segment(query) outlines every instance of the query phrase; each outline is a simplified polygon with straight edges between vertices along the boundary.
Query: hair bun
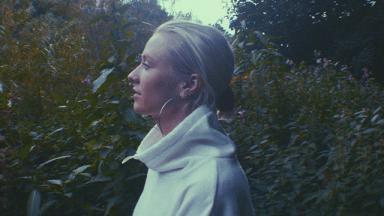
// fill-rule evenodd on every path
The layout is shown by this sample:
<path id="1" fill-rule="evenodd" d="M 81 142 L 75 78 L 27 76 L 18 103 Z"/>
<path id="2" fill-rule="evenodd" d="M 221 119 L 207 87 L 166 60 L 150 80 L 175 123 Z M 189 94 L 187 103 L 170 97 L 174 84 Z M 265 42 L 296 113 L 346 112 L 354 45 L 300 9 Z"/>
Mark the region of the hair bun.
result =
<path id="1" fill-rule="evenodd" d="M 228 86 L 220 96 L 216 98 L 216 108 L 221 112 L 230 112 L 234 110 L 234 94 L 230 86 Z"/>

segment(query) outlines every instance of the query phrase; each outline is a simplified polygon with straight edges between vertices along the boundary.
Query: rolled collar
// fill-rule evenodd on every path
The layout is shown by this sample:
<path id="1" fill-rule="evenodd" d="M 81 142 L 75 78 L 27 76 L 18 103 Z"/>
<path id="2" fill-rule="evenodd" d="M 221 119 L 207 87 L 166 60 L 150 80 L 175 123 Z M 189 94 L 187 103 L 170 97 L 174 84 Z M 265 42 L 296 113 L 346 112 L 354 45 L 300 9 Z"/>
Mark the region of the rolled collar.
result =
<path id="1" fill-rule="evenodd" d="M 144 138 L 138 148 L 136 154 L 131 157 L 141 161 L 150 169 L 160 172 L 170 171 L 183 168 L 192 158 L 207 157 L 229 157 L 234 155 L 235 147 L 233 143 L 224 133 L 218 121 L 215 113 L 206 106 L 201 106 L 196 109 L 181 122 L 169 133 L 163 137 L 157 125 L 154 126 Z"/>

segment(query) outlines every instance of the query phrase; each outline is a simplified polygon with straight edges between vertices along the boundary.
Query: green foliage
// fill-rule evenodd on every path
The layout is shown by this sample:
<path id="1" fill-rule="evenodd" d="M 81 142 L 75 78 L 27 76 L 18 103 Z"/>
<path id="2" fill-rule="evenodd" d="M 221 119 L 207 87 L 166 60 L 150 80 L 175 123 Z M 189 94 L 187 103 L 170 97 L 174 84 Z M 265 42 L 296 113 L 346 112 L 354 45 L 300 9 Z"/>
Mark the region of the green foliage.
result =
<path id="1" fill-rule="evenodd" d="M 169 18 L 154 1 L 130 1 L 124 4 L 116 0 L 101 1 L 102 5 L 96 6 L 94 1 L 5 0 L 0 7 L 0 212 L 5 215 L 130 215 L 144 182 L 145 168 L 133 160 L 123 166 L 121 162 L 126 156 L 131 155 L 149 127 L 149 123 L 132 112 L 131 107 L 130 91 L 125 80 L 127 73 L 136 64 L 135 60 L 155 26 Z M 259 215 L 381 215 L 384 211 L 384 135 L 384 91 L 370 80 L 355 80 L 346 68 L 338 63 L 322 58 L 316 65 L 296 64 L 282 56 L 264 33 L 248 27 L 252 20 L 252 15 L 239 22 L 234 43 L 238 63 L 232 85 L 237 98 L 238 118 L 227 128 L 235 142 L 239 145 L 238 154 L 248 176 L 256 209 Z"/>
<path id="2" fill-rule="evenodd" d="M 0 37 L 0 80 L 1 84 L 0 99 L 0 211 L 5 215 L 123 215 L 131 212 L 140 192 L 144 177 L 144 166 L 131 162 L 122 166 L 121 160 L 132 153 L 148 128 L 148 123 L 131 111 L 130 91 L 124 78 L 136 63 L 135 59 L 155 26 L 167 19 L 167 15 L 154 3 L 139 2 L 133 1 L 125 5 L 118 1 L 102 1 L 102 7 L 97 7 L 94 1 L 61 1 L 42 0 L 38 1 L 7 1 L 1 4 Z M 153 11 L 153 16 L 144 23 L 141 18 L 147 14 L 149 9 Z M 135 11 L 140 5 L 141 11 Z"/>
<path id="3" fill-rule="evenodd" d="M 383 167 L 384 163 L 384 91 L 370 80 L 366 82 L 355 80 L 348 71 L 337 63 L 324 59 L 316 65 L 295 64 L 279 54 L 262 34 L 245 31 L 239 32 L 236 45 L 240 63 L 237 76 L 233 83 L 241 116 L 228 129 L 232 137 L 239 146 L 239 157 L 247 172 L 252 190 L 255 207 L 259 215 L 381 215 L 384 211 L 384 171 Z"/>
<path id="4" fill-rule="evenodd" d="M 305 61 L 309 62 L 314 60 L 312 53 L 316 50 L 321 51 L 323 55 L 340 61 L 351 66 L 356 77 L 361 77 L 361 69 L 365 67 L 374 72 L 375 77 L 381 81 L 384 81 L 384 76 L 382 72 L 384 68 L 381 60 L 384 55 L 384 44 L 381 36 L 383 33 L 384 18 L 383 14 L 384 6 L 384 1 L 362 0 L 286 0 L 282 1 L 276 0 L 233 0 L 233 6 L 232 27 L 237 30 L 243 27 L 250 32 L 256 30 L 274 36 L 273 40 L 278 44 L 278 50 L 288 57 L 297 61 Z"/>

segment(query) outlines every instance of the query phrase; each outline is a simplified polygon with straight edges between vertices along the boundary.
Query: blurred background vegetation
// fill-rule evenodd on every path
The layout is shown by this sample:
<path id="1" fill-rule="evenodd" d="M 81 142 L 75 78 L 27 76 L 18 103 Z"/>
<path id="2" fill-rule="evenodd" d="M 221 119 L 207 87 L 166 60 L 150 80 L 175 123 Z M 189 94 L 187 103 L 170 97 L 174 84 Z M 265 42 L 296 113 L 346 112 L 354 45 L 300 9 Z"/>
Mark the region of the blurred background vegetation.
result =
<path id="1" fill-rule="evenodd" d="M 238 146 L 238 156 L 249 178 L 253 200 L 258 215 L 384 215 L 384 93 L 382 84 L 384 80 L 383 1 L 357 0 L 283 0 L 232 0 L 228 10 L 234 35 L 226 34 L 233 44 L 236 55 L 237 65 L 232 85 L 236 96 L 236 118 L 229 124 L 223 123 L 230 136 Z M 1 0 L 0 9 L 0 215 L 130 215 L 142 189 L 146 168 L 135 160 L 121 165 L 122 159 L 132 154 L 152 123 L 132 112 L 130 94 L 125 77 L 136 64 L 137 57 L 155 27 L 172 17 L 161 8 L 156 0 L 65 0 Z"/>

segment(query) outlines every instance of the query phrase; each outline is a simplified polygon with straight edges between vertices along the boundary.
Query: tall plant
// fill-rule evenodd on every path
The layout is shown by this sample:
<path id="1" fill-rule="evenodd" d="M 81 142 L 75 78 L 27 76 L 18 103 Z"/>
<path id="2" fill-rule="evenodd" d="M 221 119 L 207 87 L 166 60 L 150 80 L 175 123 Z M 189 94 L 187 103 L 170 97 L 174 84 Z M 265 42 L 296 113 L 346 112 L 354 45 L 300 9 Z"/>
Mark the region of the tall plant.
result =
<path id="1" fill-rule="evenodd" d="M 108 215 L 125 214 L 131 211 L 141 189 L 137 178 L 143 179 L 143 167 L 133 162 L 122 167 L 121 160 L 126 156 L 133 153 L 135 147 L 143 135 L 143 130 L 147 128 L 147 122 L 132 112 L 131 107 L 130 91 L 124 78 L 129 70 L 136 64 L 135 59 L 154 26 L 167 19 L 167 15 L 153 2 L 141 2 L 142 13 L 134 13 L 140 2 L 123 3 L 119 1 L 100 1 L 100 5 L 93 1 L 60 1 L 43 0 L 39 1 L 8 1 L 1 5 L 0 81 L 3 87 L 0 93 L 0 126 L 1 206 L 1 212 L 5 215 L 85 215 Z M 149 9 L 157 13 L 143 23 L 140 16 L 146 16 Z"/>
<path id="2" fill-rule="evenodd" d="M 314 65 L 293 62 L 280 54 L 275 47 L 262 33 L 250 31 L 246 28 L 239 28 L 235 45 L 239 63 L 237 71 L 238 75 L 232 83 L 238 98 L 239 118 L 229 128 L 230 134 L 239 146 L 240 159 L 247 169 L 257 214 L 263 215 L 380 215 L 384 212 L 383 193 L 384 172 L 383 167 L 384 141 L 383 136 L 384 123 L 383 112 L 384 98 L 383 89 L 370 80 L 361 81 L 353 78 L 347 68 L 337 62 L 322 58 Z"/>

